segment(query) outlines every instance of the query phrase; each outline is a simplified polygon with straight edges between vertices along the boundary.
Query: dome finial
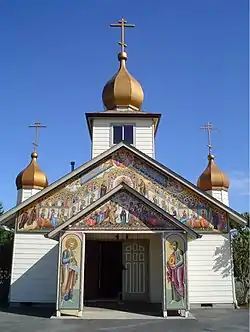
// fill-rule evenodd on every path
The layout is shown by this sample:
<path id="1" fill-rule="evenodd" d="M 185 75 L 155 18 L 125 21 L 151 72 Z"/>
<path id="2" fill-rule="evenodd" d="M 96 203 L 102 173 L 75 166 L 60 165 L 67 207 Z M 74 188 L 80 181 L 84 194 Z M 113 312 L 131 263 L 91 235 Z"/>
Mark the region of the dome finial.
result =
<path id="1" fill-rule="evenodd" d="M 208 165 L 204 172 L 202 173 L 197 182 L 197 186 L 201 189 L 205 191 L 216 190 L 225 190 L 227 191 L 230 185 L 230 183 L 227 175 L 218 168 L 214 161 L 215 157 L 212 153 L 211 136 L 211 131 L 215 129 L 212 125 L 212 124 L 208 122 L 202 127 L 200 128 L 206 130 L 208 133 L 208 153 L 209 151 L 208 158 Z"/>
<path id="2" fill-rule="evenodd" d="M 202 125 L 201 129 L 206 130 L 208 134 L 208 150 L 209 154 L 207 155 L 212 156 L 212 152 L 211 137 L 211 131 L 214 130 L 215 130 L 215 129 L 210 122 L 208 122 L 203 126 Z"/>
<path id="3" fill-rule="evenodd" d="M 19 173 L 16 179 L 16 185 L 18 190 L 21 189 L 38 189 L 40 190 L 48 186 L 48 182 L 47 178 L 45 174 L 40 168 L 37 162 L 38 155 L 36 149 L 37 151 L 38 141 L 38 133 L 40 128 L 46 128 L 46 126 L 41 124 L 40 122 L 35 122 L 34 124 L 29 126 L 29 128 L 35 128 L 35 139 L 33 143 L 34 148 L 32 153 L 31 154 L 31 160 L 29 164 L 24 170 Z"/>
<path id="4" fill-rule="evenodd" d="M 45 128 L 48 126 L 44 125 L 43 126 L 40 122 L 36 122 L 32 125 L 29 125 L 29 128 L 35 128 L 35 139 L 33 143 L 34 149 L 34 151 L 35 153 L 38 145 L 38 137 L 39 129 L 41 128 Z"/>
<path id="5" fill-rule="evenodd" d="M 121 52 L 118 54 L 124 55 L 124 52 L 126 55 L 125 49 L 127 46 L 127 44 L 125 44 L 125 28 L 132 28 L 136 26 L 133 24 L 127 24 L 127 22 L 123 17 L 118 23 L 112 24 L 111 23 L 110 27 L 116 27 L 121 28 L 121 41 L 117 43 L 121 46 Z M 118 57 L 118 58 L 120 62 L 119 55 Z M 126 57 L 127 59 L 127 54 Z"/>
<path id="6" fill-rule="evenodd" d="M 126 20 L 123 17 L 118 23 L 112 24 L 109 26 L 121 28 L 121 40 L 118 44 L 121 46 L 121 50 L 118 55 L 118 59 L 120 63 L 120 67 L 117 73 L 113 77 L 112 79 L 108 81 L 103 90 L 102 96 L 103 102 L 107 110 L 125 110 L 140 111 L 140 108 L 143 102 L 144 96 L 143 90 L 139 82 L 127 71 L 125 63 L 127 59 L 127 53 L 124 51 L 127 46 L 125 42 L 125 28 L 132 28 L 136 26 L 133 24 L 128 24 Z"/>

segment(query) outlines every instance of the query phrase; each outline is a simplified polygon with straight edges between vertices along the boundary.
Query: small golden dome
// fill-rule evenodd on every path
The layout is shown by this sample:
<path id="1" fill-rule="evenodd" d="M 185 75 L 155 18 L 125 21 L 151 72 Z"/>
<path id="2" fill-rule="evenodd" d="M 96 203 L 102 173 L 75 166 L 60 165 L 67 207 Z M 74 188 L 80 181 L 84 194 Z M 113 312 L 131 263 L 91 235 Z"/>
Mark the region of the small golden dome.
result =
<path id="1" fill-rule="evenodd" d="M 17 190 L 20 189 L 39 189 L 39 190 L 43 189 L 48 186 L 48 181 L 46 176 L 39 167 L 37 162 L 38 154 L 34 151 L 31 155 L 31 161 L 29 165 L 22 171 L 17 175 L 16 182 Z"/>
<path id="2" fill-rule="evenodd" d="M 214 161 L 214 156 L 211 154 L 208 155 L 208 161 L 209 159 L 208 165 L 204 172 L 202 173 L 197 182 L 197 187 L 204 191 L 213 190 L 225 190 L 227 191 L 230 185 L 230 182 L 228 176 L 217 167 Z"/>
<path id="3" fill-rule="evenodd" d="M 126 64 L 127 56 L 126 52 L 120 52 L 118 55 L 118 59 L 120 62 L 120 67 L 118 71 L 106 84 L 103 90 L 102 95 L 102 99 L 105 106 L 107 110 L 129 108 L 136 111 L 140 110 L 144 99 L 144 95 L 142 87 L 138 81 L 127 71 Z"/>

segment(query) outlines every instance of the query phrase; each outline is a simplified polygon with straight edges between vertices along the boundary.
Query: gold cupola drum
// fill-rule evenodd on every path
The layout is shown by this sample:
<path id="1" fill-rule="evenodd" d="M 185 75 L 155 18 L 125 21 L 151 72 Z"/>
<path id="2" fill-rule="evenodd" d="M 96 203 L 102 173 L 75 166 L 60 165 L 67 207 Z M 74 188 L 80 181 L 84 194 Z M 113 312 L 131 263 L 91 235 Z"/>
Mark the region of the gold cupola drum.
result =
<path id="1" fill-rule="evenodd" d="M 22 171 L 19 173 L 16 179 L 16 184 L 17 190 L 22 189 L 37 189 L 41 190 L 48 186 L 48 182 L 47 178 L 45 174 L 40 168 L 37 161 L 38 155 L 36 152 L 32 152 L 31 157 L 31 161 L 27 167 Z"/>
<path id="2" fill-rule="evenodd" d="M 208 156 L 208 166 L 200 176 L 197 181 L 197 185 L 200 189 L 204 191 L 215 190 L 223 190 L 227 191 L 229 188 L 230 184 L 228 176 L 217 167 L 214 160 L 214 155 L 210 154 Z"/>

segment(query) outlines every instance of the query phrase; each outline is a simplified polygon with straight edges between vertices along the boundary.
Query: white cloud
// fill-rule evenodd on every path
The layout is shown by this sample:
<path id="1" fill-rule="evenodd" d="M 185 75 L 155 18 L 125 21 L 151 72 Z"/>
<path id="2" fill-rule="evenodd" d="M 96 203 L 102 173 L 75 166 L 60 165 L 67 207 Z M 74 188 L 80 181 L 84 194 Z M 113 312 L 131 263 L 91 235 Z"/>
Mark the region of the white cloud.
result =
<path id="1" fill-rule="evenodd" d="M 245 195 L 250 195 L 250 183 L 249 174 L 248 172 L 238 171 L 234 171 L 229 174 L 230 184 L 230 190 L 233 194 L 238 195 L 242 195 L 247 196 Z"/>

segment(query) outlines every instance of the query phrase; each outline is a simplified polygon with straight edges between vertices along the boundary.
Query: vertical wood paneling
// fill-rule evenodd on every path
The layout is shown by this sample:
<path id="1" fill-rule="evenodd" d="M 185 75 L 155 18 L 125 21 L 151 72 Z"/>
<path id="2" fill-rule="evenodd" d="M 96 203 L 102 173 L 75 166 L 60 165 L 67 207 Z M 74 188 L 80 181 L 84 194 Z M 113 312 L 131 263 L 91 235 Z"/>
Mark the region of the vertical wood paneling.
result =
<path id="1" fill-rule="evenodd" d="M 119 119 L 115 118 L 101 119 L 102 118 L 93 120 L 93 128 L 92 151 L 92 158 L 97 156 L 111 147 L 111 139 L 112 135 L 111 128 L 111 124 L 118 123 L 131 123 L 135 124 L 135 147 L 151 157 L 154 158 L 154 142 L 153 123 L 152 119 L 141 119 L 131 118 L 131 120 L 127 119 Z"/>
<path id="2" fill-rule="evenodd" d="M 56 303 L 57 275 L 58 245 L 57 241 L 45 238 L 43 234 L 24 234 L 16 233 L 14 240 L 14 247 L 11 279 L 10 302 L 24 302 L 47 303 Z"/>
<path id="3" fill-rule="evenodd" d="M 228 233 L 224 235 L 218 234 L 203 234 L 202 238 L 192 241 L 188 243 L 188 274 L 189 302 L 192 304 L 210 303 L 215 304 L 233 304 L 233 294 L 231 260 L 229 246 L 230 246 Z"/>

